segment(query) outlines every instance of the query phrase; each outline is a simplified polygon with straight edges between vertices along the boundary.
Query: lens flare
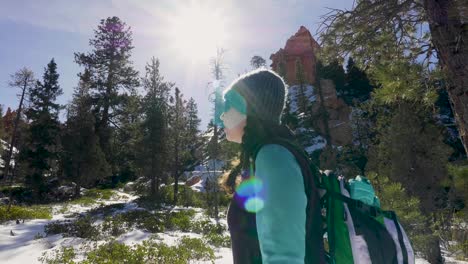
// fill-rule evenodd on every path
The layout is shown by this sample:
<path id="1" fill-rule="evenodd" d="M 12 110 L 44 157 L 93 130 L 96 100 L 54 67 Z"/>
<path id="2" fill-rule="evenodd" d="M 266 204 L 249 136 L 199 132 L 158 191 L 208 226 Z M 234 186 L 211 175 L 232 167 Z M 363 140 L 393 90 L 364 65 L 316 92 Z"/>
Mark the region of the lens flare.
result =
<path id="1" fill-rule="evenodd" d="M 263 188 L 264 188 L 262 180 L 258 178 L 253 176 L 245 175 L 246 176 L 236 189 L 235 198 L 240 205 L 247 211 L 252 213 L 256 213 L 260 211 L 264 206 L 264 199 L 262 193 Z"/>
<path id="2" fill-rule="evenodd" d="M 263 186 L 263 184 L 261 180 L 255 177 L 250 177 L 242 182 L 237 188 L 236 191 L 239 196 L 246 197 L 251 197 L 258 193 L 262 190 Z"/>
<path id="3" fill-rule="evenodd" d="M 264 201 L 258 197 L 254 197 L 247 200 L 244 207 L 245 207 L 246 211 L 253 213 L 256 213 L 260 211 L 264 206 Z"/>

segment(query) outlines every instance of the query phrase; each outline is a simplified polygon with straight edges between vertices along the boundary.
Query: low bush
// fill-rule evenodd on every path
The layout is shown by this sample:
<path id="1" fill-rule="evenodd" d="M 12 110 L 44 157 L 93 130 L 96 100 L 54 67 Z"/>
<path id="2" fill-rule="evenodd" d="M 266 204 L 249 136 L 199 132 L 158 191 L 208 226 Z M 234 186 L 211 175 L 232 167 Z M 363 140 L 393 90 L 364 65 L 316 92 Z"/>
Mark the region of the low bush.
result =
<path id="1" fill-rule="evenodd" d="M 8 206 L 0 206 L 0 223 L 11 220 L 24 219 L 52 219 L 51 211 L 51 207 L 39 206 L 16 206 L 12 205 L 9 212 L 8 210 Z"/>
<path id="2" fill-rule="evenodd" d="M 215 247 L 225 247 L 230 248 L 231 246 L 231 240 L 230 236 L 226 236 L 221 234 L 213 233 L 209 233 L 203 236 L 203 238 L 211 245 Z"/>
<path id="3" fill-rule="evenodd" d="M 53 251 L 52 256 L 48 256 L 46 252 L 43 253 L 41 257 L 37 259 L 43 263 L 50 264 L 75 264 L 74 258 L 76 257 L 76 254 L 73 248 L 74 247 L 60 247 L 62 248 Z"/>
<path id="4" fill-rule="evenodd" d="M 59 263 L 74 264 L 76 263 L 87 264 L 124 263 L 129 264 L 138 264 L 142 263 L 155 264 L 185 264 L 194 261 L 210 261 L 214 263 L 215 257 L 213 249 L 206 245 L 203 240 L 184 236 L 178 240 L 178 244 L 174 246 L 169 246 L 163 243 L 157 242 L 151 239 L 145 241 L 141 244 L 129 246 L 115 241 L 111 241 L 105 244 L 98 246 L 94 245 L 94 249 L 87 253 L 84 260 L 76 262 L 74 260 L 76 255 L 73 248 L 62 247 L 61 249 L 57 250 L 49 257 L 45 252 L 39 259 L 42 263 L 53 264 Z"/>
<path id="5" fill-rule="evenodd" d="M 166 228 L 172 230 L 180 230 L 185 232 L 189 232 L 192 228 L 192 220 L 195 214 L 195 210 L 186 210 L 178 212 L 174 212 L 166 214 L 166 218 L 165 225 Z"/>
<path id="6" fill-rule="evenodd" d="M 121 210 L 125 207 L 125 203 L 117 203 L 119 204 L 102 205 L 98 207 L 92 209 L 88 211 L 88 214 L 92 216 L 96 216 L 101 215 L 102 217 L 106 217 L 114 214 L 116 211 Z"/>
<path id="7" fill-rule="evenodd" d="M 125 221 L 124 217 L 121 215 L 117 215 L 113 217 L 109 216 L 105 218 L 103 223 L 101 227 L 102 227 L 102 231 L 112 236 L 119 236 L 124 233 L 128 231 L 129 227 L 129 223 Z"/>
<path id="8" fill-rule="evenodd" d="M 90 190 L 86 190 L 84 194 L 80 197 L 76 199 L 70 201 L 70 203 L 75 204 L 79 204 L 84 206 L 88 206 L 94 204 L 98 202 L 98 200 L 109 200 L 115 194 L 113 190 L 109 189 L 88 189 Z"/>
<path id="9" fill-rule="evenodd" d="M 84 217 L 81 217 L 74 221 L 69 220 L 63 221 L 55 221 L 46 225 L 44 228 L 44 232 L 45 232 L 47 236 L 57 234 L 61 234 L 65 237 L 70 237 L 72 236 L 94 240 L 98 240 L 100 232 L 98 228 L 92 224 L 92 219 L 89 215 Z"/>
<path id="10" fill-rule="evenodd" d="M 29 204 L 34 202 L 32 192 L 32 190 L 28 188 L 21 186 L 4 186 L 0 187 L 0 196 L 6 196 L 4 197 L 10 196 L 10 192 L 13 200 L 15 203 L 15 201 L 19 203 L 25 203 Z"/>
<path id="11" fill-rule="evenodd" d="M 226 229 L 223 225 L 219 224 L 216 224 L 212 223 L 209 219 L 205 218 L 205 219 L 198 220 L 193 222 L 192 225 L 192 232 L 205 235 L 210 234 L 222 234 Z"/>

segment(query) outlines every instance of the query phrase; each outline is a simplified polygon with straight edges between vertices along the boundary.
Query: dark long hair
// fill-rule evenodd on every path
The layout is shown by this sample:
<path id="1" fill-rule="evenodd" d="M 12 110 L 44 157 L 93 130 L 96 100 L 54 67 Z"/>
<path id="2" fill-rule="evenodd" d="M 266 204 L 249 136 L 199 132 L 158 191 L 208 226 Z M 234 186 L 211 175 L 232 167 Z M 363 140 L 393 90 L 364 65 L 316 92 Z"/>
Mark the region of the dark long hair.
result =
<path id="1" fill-rule="evenodd" d="M 251 114 L 249 105 L 247 103 L 247 116 L 246 125 L 244 128 L 244 134 L 242 138 L 240 162 L 227 176 L 222 184 L 224 188 L 231 194 L 235 192 L 236 179 L 243 170 L 248 170 L 249 168 L 251 158 L 253 159 L 255 154 L 254 151 L 260 146 L 270 139 L 279 137 L 289 139 L 294 141 L 296 139 L 293 131 L 288 126 L 261 119 Z"/>

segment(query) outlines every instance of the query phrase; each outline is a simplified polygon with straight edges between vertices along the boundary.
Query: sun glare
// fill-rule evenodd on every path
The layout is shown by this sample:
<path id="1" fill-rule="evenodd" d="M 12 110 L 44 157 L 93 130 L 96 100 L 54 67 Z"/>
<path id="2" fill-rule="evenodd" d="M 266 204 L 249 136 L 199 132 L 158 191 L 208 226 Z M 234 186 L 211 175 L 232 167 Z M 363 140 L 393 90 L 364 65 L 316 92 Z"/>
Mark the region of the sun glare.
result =
<path id="1" fill-rule="evenodd" d="M 226 40 L 226 19 L 220 12 L 221 10 L 191 2 L 193 3 L 183 6 L 178 6 L 175 15 L 169 19 L 167 31 L 168 43 L 174 51 L 181 59 L 190 61 L 193 63 L 207 60 L 215 55 L 217 48 L 225 48 Z"/>

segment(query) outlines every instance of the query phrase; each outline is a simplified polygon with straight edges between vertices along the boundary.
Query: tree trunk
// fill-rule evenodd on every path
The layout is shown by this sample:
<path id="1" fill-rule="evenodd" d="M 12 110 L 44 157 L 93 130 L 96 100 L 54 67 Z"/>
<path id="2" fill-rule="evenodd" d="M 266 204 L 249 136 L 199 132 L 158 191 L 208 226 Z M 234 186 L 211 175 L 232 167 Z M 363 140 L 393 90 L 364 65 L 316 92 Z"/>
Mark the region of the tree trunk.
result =
<path id="1" fill-rule="evenodd" d="M 174 202 L 174 206 L 176 206 L 178 201 L 177 197 L 178 191 L 178 175 L 179 157 L 178 148 L 179 150 L 178 141 L 178 136 L 177 134 L 176 140 L 175 157 L 174 176 L 174 196 L 173 198 Z"/>
<path id="2" fill-rule="evenodd" d="M 13 132 L 12 138 L 10 144 L 9 149 L 6 160 L 5 161 L 5 167 L 4 172 L 5 178 L 7 180 L 10 167 L 10 164 L 14 146 L 16 141 L 17 135 L 17 128 L 19 123 L 24 97 L 27 86 L 27 81 L 25 81 L 24 84 L 22 91 L 22 95 L 20 101 L 20 102 L 17 113 L 16 114 Z M 12 202 L 12 189 L 10 185 L 9 199 L 9 201 L 7 211 L 8 212 L 10 211 Z M 11 186 L 13 182 L 13 177 L 10 177 L 10 184 Z M 17 164 L 15 164 L 16 168 Z"/>
<path id="3" fill-rule="evenodd" d="M 424 5 L 431 33 L 433 43 L 437 51 L 441 65 L 448 75 L 448 79 L 449 83 L 447 87 L 448 93 L 454 113 L 460 135 L 460 138 L 465 149 L 465 153 L 468 153 L 468 23 L 467 14 L 462 14 L 467 11 L 462 9 L 464 1 L 450 0 L 425 0 Z"/>
<path id="4" fill-rule="evenodd" d="M 218 136 L 219 138 L 218 132 L 218 128 L 216 124 L 214 126 L 214 138 L 215 142 L 214 169 L 214 179 L 213 185 L 214 197 L 214 204 L 215 202 L 214 209 L 214 215 L 217 222 L 218 224 L 219 218 L 219 213 L 218 202 L 219 204 L 218 197 L 218 183 L 216 173 L 216 160 L 218 157 L 219 152 L 218 149 Z"/>
<path id="5" fill-rule="evenodd" d="M 150 195 L 151 197 L 155 197 L 156 191 L 156 177 L 155 164 L 155 160 L 153 156 L 151 161 L 151 165 L 150 188 Z"/>
<path id="6" fill-rule="evenodd" d="M 428 242 L 427 248 L 427 252 L 425 252 L 425 256 L 429 263 L 434 264 L 440 264 L 444 263 L 444 260 L 441 254 L 439 237 L 435 236 L 432 236 Z"/>

